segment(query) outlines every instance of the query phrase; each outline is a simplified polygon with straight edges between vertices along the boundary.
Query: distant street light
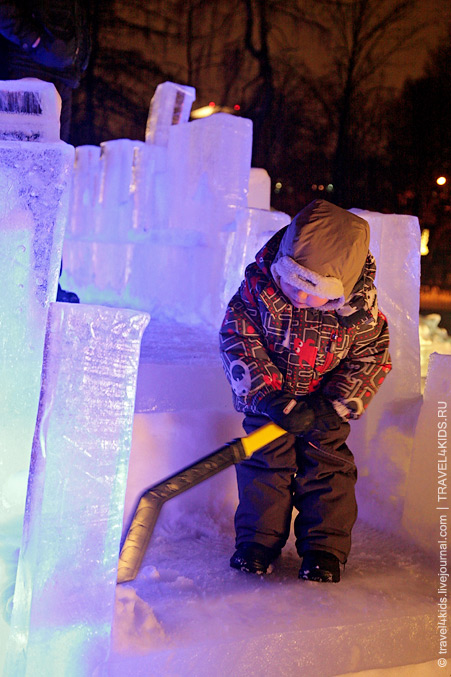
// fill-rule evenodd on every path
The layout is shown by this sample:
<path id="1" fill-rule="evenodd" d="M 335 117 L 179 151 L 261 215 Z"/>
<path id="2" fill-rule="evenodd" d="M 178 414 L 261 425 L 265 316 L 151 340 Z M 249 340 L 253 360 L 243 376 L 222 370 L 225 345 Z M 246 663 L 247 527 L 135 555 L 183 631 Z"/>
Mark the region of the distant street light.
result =
<path id="1" fill-rule="evenodd" d="M 440 186 L 441 186 L 445 185 L 447 181 L 446 177 L 442 176 L 440 176 L 436 179 L 436 183 Z"/>
<path id="2" fill-rule="evenodd" d="M 430 233 L 429 229 L 423 229 L 421 233 L 421 255 L 424 256 L 428 254 L 429 252 L 428 244 L 429 240 Z"/>
<path id="3" fill-rule="evenodd" d="M 226 106 L 220 106 L 215 104 L 212 100 L 208 105 L 191 111 L 191 119 L 197 119 L 204 118 L 220 112 L 231 114 L 235 114 L 242 108 L 236 103 L 233 108 Z"/>

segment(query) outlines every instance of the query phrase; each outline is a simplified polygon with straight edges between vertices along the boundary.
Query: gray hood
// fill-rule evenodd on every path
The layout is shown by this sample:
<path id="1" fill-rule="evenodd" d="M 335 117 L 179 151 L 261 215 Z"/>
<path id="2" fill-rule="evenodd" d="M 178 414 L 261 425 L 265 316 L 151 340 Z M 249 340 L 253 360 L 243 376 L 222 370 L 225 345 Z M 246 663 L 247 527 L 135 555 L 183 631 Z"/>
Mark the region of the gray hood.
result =
<path id="1" fill-rule="evenodd" d="M 286 230 L 271 268 L 271 272 L 278 285 L 281 278 L 295 287 L 311 294 L 329 299 L 322 309 L 336 310 L 344 306 L 362 273 L 368 253 L 370 234 L 368 223 L 362 218 L 324 200 L 315 200 L 298 213 Z"/>

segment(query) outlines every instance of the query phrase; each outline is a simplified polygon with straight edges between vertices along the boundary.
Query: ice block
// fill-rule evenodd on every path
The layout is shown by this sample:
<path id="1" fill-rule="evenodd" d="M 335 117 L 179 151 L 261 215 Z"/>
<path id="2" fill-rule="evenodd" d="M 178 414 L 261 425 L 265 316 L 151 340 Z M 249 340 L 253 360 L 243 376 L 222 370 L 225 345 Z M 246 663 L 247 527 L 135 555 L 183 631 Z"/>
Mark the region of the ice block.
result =
<path id="1" fill-rule="evenodd" d="M 169 202 L 167 159 L 167 147 L 151 144 L 139 144 L 135 149 L 133 168 L 133 220 L 131 237 L 136 240 L 144 240 L 149 239 L 152 230 L 166 231 L 168 222 Z"/>
<path id="2" fill-rule="evenodd" d="M 441 550 L 440 541 L 446 545 L 446 527 L 450 505 L 449 490 L 448 437 L 451 395 L 451 356 L 434 353 L 430 356 L 422 406 L 415 432 L 413 451 L 407 482 L 407 488 L 402 520 L 403 526 L 411 538 L 421 547 L 437 556 L 437 562 Z M 441 521 L 445 526 L 440 533 Z"/>
<path id="3" fill-rule="evenodd" d="M 266 210 L 270 210 L 271 186 L 271 180 L 267 170 L 260 168 L 251 168 L 249 180 L 249 188 L 247 200 L 249 208 L 254 208 Z"/>
<path id="4" fill-rule="evenodd" d="M 95 238 L 95 231 L 94 224 L 99 222 L 100 198 L 100 184 L 101 180 L 100 173 L 100 146 L 84 145 L 76 148 L 75 156 L 72 201 L 70 218 L 66 232 L 66 237 L 88 240 Z"/>
<path id="5" fill-rule="evenodd" d="M 252 137 L 251 121 L 226 114 L 217 114 L 210 118 L 170 126 L 168 147 L 123 139 L 102 144 L 100 190 L 98 202 L 91 207 L 89 188 L 81 190 L 88 180 L 76 177 L 73 220 L 65 246 L 62 284 L 81 294 L 85 301 L 147 310 L 158 316 L 191 323 L 206 322 L 216 326 L 220 323 L 230 287 L 235 291 L 245 263 L 250 262 L 262 242 L 262 233 L 272 232 L 290 221 L 278 213 L 247 209 Z"/>
<path id="6" fill-rule="evenodd" d="M 274 210 L 272 211 L 261 209 L 253 208 L 237 210 L 234 228 L 229 230 L 229 240 L 226 254 L 223 277 L 223 283 L 221 291 L 221 308 L 224 313 L 227 304 L 240 285 L 247 265 L 254 261 L 256 254 L 271 237 L 279 230 L 291 222 L 291 218 L 288 214 Z"/>
<path id="7" fill-rule="evenodd" d="M 13 141 L 0 142 L 0 274 L 2 282 L 2 292 L 0 296 L 0 320 L 2 335 L 0 347 L 0 381 L 1 385 L 0 428 L 0 523 L 24 514 L 26 482 L 38 402 L 47 311 L 49 304 L 56 296 L 64 232 L 68 211 L 74 152 L 72 147 L 61 142 L 56 144 Z"/>
<path id="8" fill-rule="evenodd" d="M 389 215 L 359 210 L 352 210 L 369 222 L 371 234 L 370 248 L 377 261 L 376 285 L 378 290 L 379 305 L 388 318 L 391 330 L 390 350 L 393 363 L 393 370 L 390 376 L 390 387 L 393 398 L 404 397 L 411 397 L 420 393 L 419 302 L 420 280 L 420 246 L 421 236 L 418 218 L 414 216 L 393 214 Z"/>
<path id="9" fill-rule="evenodd" d="M 41 392 L 31 460 L 24 527 L 4 677 L 36 676 L 41 674 L 86 677 L 102 674 L 102 666 L 108 655 L 115 591 L 116 573 L 132 427 L 141 336 L 149 318 L 145 313 L 104 307 L 56 303 L 51 305 L 48 317 Z"/>
<path id="10" fill-rule="evenodd" d="M 139 146 L 143 146 L 144 142 L 122 139 L 101 143 L 101 155 L 100 159 L 101 171 L 98 219 L 95 224 L 95 237 L 96 241 L 119 242 L 127 242 L 129 234 L 133 227 L 134 187 L 134 176 L 133 171 L 135 152 Z"/>
<path id="11" fill-rule="evenodd" d="M 56 142 L 60 140 L 60 123 L 61 99 L 54 85 L 49 82 L 45 82 L 35 78 L 26 78 L 18 80 L 0 81 L 0 141 Z"/>
<path id="12" fill-rule="evenodd" d="M 146 142 L 161 146 L 167 146 L 169 137 L 169 130 L 171 126 L 180 124 L 188 121 L 190 114 L 192 105 L 195 99 L 196 93 L 195 87 L 185 86 L 171 82 L 166 82 L 158 85 L 151 101 L 146 129 Z"/>
<path id="13" fill-rule="evenodd" d="M 252 140 L 252 124 L 250 120 L 223 113 L 219 113 L 206 118 L 193 121 L 188 124 L 171 127 L 169 135 L 168 158 L 170 209 L 169 216 L 169 228 L 188 229 L 202 232 L 206 241 L 216 241 L 216 233 L 234 221 L 237 207 L 246 208 L 250 169 Z"/>
<path id="14" fill-rule="evenodd" d="M 365 415 L 351 426 L 350 446 L 356 456 L 360 477 L 357 487 L 361 516 L 377 526 L 399 528 L 409 465 L 413 444 L 413 435 L 421 401 L 420 355 L 419 340 L 420 242 L 420 231 L 418 219 L 413 216 L 392 214 L 388 215 L 359 210 L 351 210 L 370 222 L 370 248 L 376 259 L 377 265 L 376 283 L 380 308 L 387 318 L 390 331 L 390 350 L 393 368 Z"/>
<path id="15" fill-rule="evenodd" d="M 215 230 L 215 242 L 208 246 L 198 231 L 150 229 L 147 233 L 141 233 L 142 241 L 125 243 L 90 242 L 79 240 L 65 240 L 62 284 L 78 292 L 86 302 L 129 307 L 150 311 L 153 317 L 172 318 L 191 324 L 203 323 L 218 328 L 227 303 L 241 282 L 245 266 L 253 260 L 257 251 L 272 234 L 290 221 L 290 217 L 282 212 L 261 210 L 237 209 L 235 219 L 225 230 Z"/>

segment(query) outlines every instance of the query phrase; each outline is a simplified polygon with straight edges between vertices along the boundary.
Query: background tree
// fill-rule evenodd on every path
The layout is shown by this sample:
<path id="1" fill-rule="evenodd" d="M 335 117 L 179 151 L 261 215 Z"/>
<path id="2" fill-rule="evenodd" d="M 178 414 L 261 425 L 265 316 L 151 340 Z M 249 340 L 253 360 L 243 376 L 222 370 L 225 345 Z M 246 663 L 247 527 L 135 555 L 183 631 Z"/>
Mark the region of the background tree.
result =
<path id="1" fill-rule="evenodd" d="M 332 147 L 330 179 L 334 187 L 334 201 L 345 206 L 351 206 L 362 200 L 362 190 L 367 192 L 366 198 L 371 199 L 367 189 L 372 183 L 370 174 L 384 158 L 387 131 L 384 121 L 386 105 L 394 91 L 384 85 L 385 69 L 419 37 L 426 24 L 411 22 L 418 2 L 414 0 L 317 0 L 308 7 L 327 32 L 326 46 L 330 54 L 326 74 L 318 78 L 304 70 L 301 74 L 306 93 L 318 101 L 329 127 Z"/>
<path id="2" fill-rule="evenodd" d="M 379 210 L 390 207 L 387 165 L 387 107 L 393 92 L 384 85 L 384 70 L 418 35 L 419 25 L 408 20 L 416 5 L 416 0 L 213 0 L 99 0 L 94 5 L 95 20 L 94 50 L 87 75 L 77 95 L 77 107 L 74 113 L 74 139 L 76 143 L 99 143 L 104 140 L 124 137 L 143 139 L 150 100 L 157 85 L 166 79 L 194 86 L 197 92 L 196 108 L 214 101 L 220 106 L 241 106 L 240 113 L 253 121 L 253 165 L 266 168 L 274 182 L 273 205 L 292 214 L 301 203 L 322 194 L 344 206 L 360 205 Z M 314 53 L 323 64 L 322 70 L 307 67 L 309 53 Z"/>
<path id="3" fill-rule="evenodd" d="M 213 100 L 220 106 L 241 105 L 241 113 L 254 121 L 254 146 L 257 156 L 268 156 L 267 146 L 271 144 L 271 130 L 276 127 L 270 121 L 275 112 L 274 62 L 279 52 L 292 50 L 296 31 L 305 17 L 300 0 L 172 0 L 140 0 L 107 2 L 98 0 L 94 10 L 94 47 L 88 73 L 78 93 L 76 119 L 77 141 L 95 143 L 105 139 L 123 137 L 142 138 L 150 99 L 157 84 L 167 79 L 196 86 L 198 107 Z"/>
<path id="4" fill-rule="evenodd" d="M 117 0 L 112 3 L 107 0 L 97 0 L 93 5 L 93 49 L 86 76 L 76 93 L 74 111 L 73 138 L 75 145 L 90 143 L 95 144 L 114 138 L 143 138 L 150 99 L 156 83 L 177 78 L 177 65 L 164 59 L 165 51 L 171 52 L 170 43 L 179 39 L 179 26 L 175 9 L 177 3 L 169 1 L 146 3 L 141 0 Z"/>
<path id="5" fill-rule="evenodd" d="M 451 287 L 451 213 L 450 196 L 451 170 L 451 129 L 449 123 L 449 112 L 451 108 L 451 84 L 449 76 L 451 69 L 451 25 L 447 35 L 439 46 L 431 52 L 423 77 L 406 83 L 392 110 L 390 147 L 392 155 L 391 168 L 391 180 L 396 189 L 397 211 L 418 215 L 422 226 L 430 230 L 430 255 L 423 258 L 423 283 Z M 439 176 L 444 176 L 447 181 L 442 187 L 435 182 Z"/>

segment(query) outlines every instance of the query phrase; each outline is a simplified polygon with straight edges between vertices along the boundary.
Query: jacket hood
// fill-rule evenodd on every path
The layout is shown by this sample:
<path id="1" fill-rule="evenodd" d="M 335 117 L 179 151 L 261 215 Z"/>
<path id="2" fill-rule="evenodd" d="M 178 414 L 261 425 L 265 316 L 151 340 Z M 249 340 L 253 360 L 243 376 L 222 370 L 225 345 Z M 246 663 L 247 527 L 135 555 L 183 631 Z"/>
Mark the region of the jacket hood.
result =
<path id="1" fill-rule="evenodd" d="M 323 308 L 327 310 L 337 310 L 345 305 L 351 297 L 354 287 L 361 276 L 368 254 L 370 234 L 368 223 L 362 218 L 324 200 L 315 200 L 299 212 L 284 232 L 270 269 L 278 286 L 281 278 L 293 286 L 314 295 L 330 299 Z"/>
<path id="2" fill-rule="evenodd" d="M 377 293 L 374 283 L 376 271 L 376 263 L 372 254 L 367 250 L 365 258 L 353 287 L 347 298 L 342 301 L 341 305 L 337 309 L 335 301 L 324 305 L 320 310 L 335 310 L 341 325 L 349 327 L 359 325 L 365 322 L 373 323 L 377 321 L 378 310 L 377 299 Z M 269 278 L 273 277 L 277 283 L 277 280 L 273 273 L 274 263 L 276 258 L 280 252 L 281 244 L 292 223 L 277 232 L 261 249 L 256 256 L 256 262 L 261 271 Z M 362 222 L 367 223 L 362 219 L 358 219 Z"/>

